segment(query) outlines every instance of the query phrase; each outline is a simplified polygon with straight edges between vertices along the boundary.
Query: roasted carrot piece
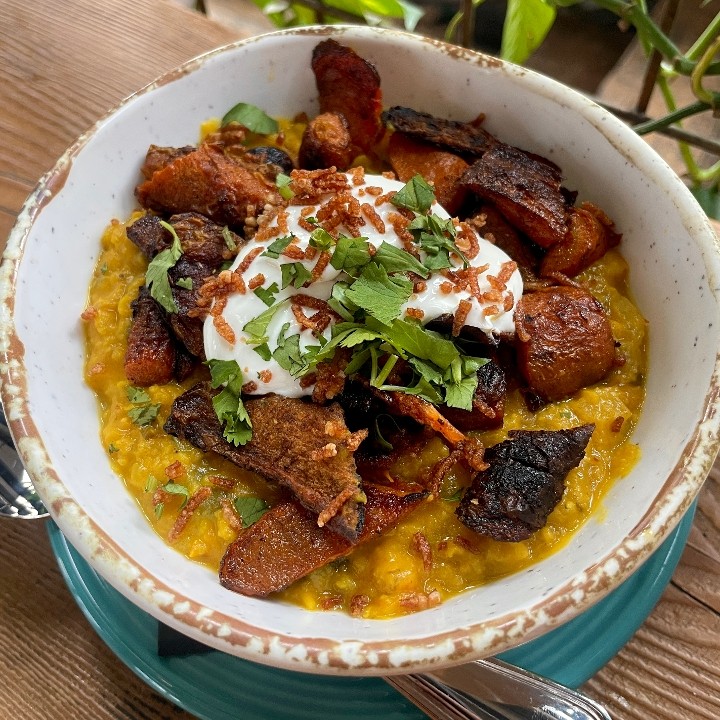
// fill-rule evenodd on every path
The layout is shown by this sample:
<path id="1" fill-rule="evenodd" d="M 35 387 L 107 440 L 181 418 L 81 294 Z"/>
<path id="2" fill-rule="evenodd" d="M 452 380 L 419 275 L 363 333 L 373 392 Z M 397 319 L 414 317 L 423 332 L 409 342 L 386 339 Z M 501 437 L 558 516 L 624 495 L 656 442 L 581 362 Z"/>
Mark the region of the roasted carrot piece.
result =
<path id="1" fill-rule="evenodd" d="M 321 113 L 335 112 L 345 116 L 353 143 L 360 152 L 368 152 L 379 138 L 383 130 L 381 122 L 382 99 L 380 85 L 380 78 L 374 66 L 349 48 L 331 39 L 319 43 L 314 49 L 312 57 L 312 69 L 315 75 L 319 98 Z"/>
<path id="2" fill-rule="evenodd" d="M 282 589 L 316 569 L 350 552 L 355 544 L 324 527 L 318 527 L 316 517 L 296 501 L 287 501 L 276 505 L 245 531 L 228 548 L 220 565 L 220 582 L 226 588 L 245 595 L 262 596 Z M 377 485 L 365 485 L 367 499 L 363 530 L 357 542 L 364 542 L 388 530 L 403 516 L 417 507 L 426 498 L 426 493 L 418 492 L 404 494 Z"/>
<path id="3" fill-rule="evenodd" d="M 440 149 L 432 144 L 413 139 L 402 133 L 396 132 L 390 138 L 388 146 L 388 156 L 393 169 L 401 182 L 407 182 L 418 173 L 434 187 L 436 199 L 451 215 L 455 215 L 459 209 L 467 192 L 465 188 L 458 185 L 458 179 L 470 165 L 455 153 Z"/>

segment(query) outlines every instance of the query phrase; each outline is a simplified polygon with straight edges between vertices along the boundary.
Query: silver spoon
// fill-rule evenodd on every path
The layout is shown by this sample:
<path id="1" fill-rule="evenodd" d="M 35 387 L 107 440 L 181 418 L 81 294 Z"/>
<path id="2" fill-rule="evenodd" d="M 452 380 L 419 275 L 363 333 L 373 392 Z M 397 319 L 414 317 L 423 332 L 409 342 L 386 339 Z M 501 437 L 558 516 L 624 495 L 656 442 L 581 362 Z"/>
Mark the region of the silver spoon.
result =
<path id="1" fill-rule="evenodd" d="M 47 517 L 48 513 L 23 467 L 22 463 L 14 446 L 4 413 L 0 407 L 0 517 L 6 517 L 22 519 L 37 519 Z"/>
<path id="2" fill-rule="evenodd" d="M 434 720 L 611 720 L 606 711 L 591 699 L 554 682 L 495 659 L 487 659 L 424 674 L 411 674 L 386 677 L 386 681 L 410 700 Z M 4 414 L 0 408 L 0 517 L 35 519 L 47 517 L 48 513 L 23 467 L 12 440 Z"/>

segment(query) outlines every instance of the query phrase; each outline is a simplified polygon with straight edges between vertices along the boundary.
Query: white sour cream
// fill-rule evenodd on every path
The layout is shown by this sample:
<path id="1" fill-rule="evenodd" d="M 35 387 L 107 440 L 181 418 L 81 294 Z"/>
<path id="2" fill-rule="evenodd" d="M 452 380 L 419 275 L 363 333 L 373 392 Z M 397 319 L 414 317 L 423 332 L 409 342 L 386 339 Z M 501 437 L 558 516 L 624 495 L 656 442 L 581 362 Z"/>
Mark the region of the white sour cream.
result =
<path id="1" fill-rule="evenodd" d="M 312 393 L 312 387 L 302 388 L 298 380 L 280 366 L 274 359 L 264 360 L 247 341 L 249 336 L 243 329 L 244 325 L 270 308 L 249 288 L 245 293 L 236 292 L 229 295 L 221 316 L 234 332 L 235 342 L 230 344 L 219 332 L 211 315 L 204 323 L 204 347 L 208 359 L 236 360 L 243 373 L 245 382 L 255 382 L 257 394 L 272 392 L 289 397 Z M 401 317 L 421 311 L 423 324 L 445 314 L 454 314 L 463 299 L 472 303 L 464 324 L 483 330 L 486 334 L 514 333 L 514 308 L 522 293 L 523 287 L 519 271 L 515 269 L 504 283 L 503 301 L 480 301 L 465 290 L 449 289 L 448 278 L 436 271 L 427 279 L 421 292 L 414 293 L 403 307 Z M 403 249 L 403 243 L 392 227 L 391 216 L 397 214 L 398 209 L 388 201 L 375 205 L 377 197 L 402 189 L 403 183 L 380 176 L 366 175 L 363 184 L 354 185 L 349 173 L 350 194 L 362 203 L 369 203 L 385 225 L 385 232 L 379 232 L 369 220 L 361 229 L 361 235 L 377 248 L 384 242 Z M 290 205 L 287 209 L 287 231 L 279 231 L 270 239 L 250 242 L 243 246 L 230 270 L 237 270 L 248 255 L 262 246 L 264 251 L 276 238 L 291 234 L 298 239 L 293 244 L 303 251 L 308 248 L 311 231 L 303 228 L 299 223 L 301 212 L 309 213 L 307 205 Z M 282 286 L 281 264 L 301 262 L 311 274 L 318 258 L 300 260 L 282 255 L 277 259 L 261 254 L 256 256 L 242 274 L 246 285 L 262 274 L 262 287 Z M 498 293 L 491 283 L 511 260 L 503 251 L 483 238 L 478 237 L 479 251 L 471 261 L 473 267 L 489 267 L 477 275 L 480 293 Z M 302 329 L 292 310 L 290 302 L 286 302 L 275 314 L 265 333 L 270 350 L 275 350 L 281 330 L 289 323 L 285 338 L 300 333 L 300 350 L 319 343 L 309 329 Z M 299 293 L 324 300 L 330 299 L 334 282 L 349 279 L 347 275 L 328 264 L 316 281 L 300 289 L 289 286 L 275 294 L 276 304 Z M 445 219 L 451 216 L 437 203 L 431 212 Z M 336 230 L 348 236 L 353 236 L 342 224 Z M 462 263 L 452 255 L 458 270 L 462 270 Z M 330 325 L 323 333 L 326 338 L 331 338 Z M 275 219 L 269 227 L 278 225 Z M 314 209 L 327 200 L 327 196 Z"/>

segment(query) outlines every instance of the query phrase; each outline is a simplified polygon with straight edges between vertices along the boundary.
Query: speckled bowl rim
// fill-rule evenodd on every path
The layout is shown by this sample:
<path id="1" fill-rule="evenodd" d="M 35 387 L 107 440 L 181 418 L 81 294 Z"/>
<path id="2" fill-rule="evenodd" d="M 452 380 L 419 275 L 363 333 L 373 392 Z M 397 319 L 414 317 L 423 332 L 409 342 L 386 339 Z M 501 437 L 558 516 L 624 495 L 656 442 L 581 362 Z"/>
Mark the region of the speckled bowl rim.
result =
<path id="1" fill-rule="evenodd" d="M 211 51 L 189 61 L 128 97 L 77 139 L 39 183 L 26 202 L 11 233 L 0 270 L 0 365 L 1 395 L 11 429 L 24 464 L 61 530 L 98 572 L 134 602 L 173 627 L 216 648 L 252 660 L 306 672 L 379 675 L 444 666 L 494 654 L 531 639 L 568 620 L 599 600 L 644 562 L 681 519 L 699 491 L 718 451 L 720 363 L 716 354 L 712 378 L 698 424 L 681 457 L 659 492 L 657 501 L 623 542 L 582 573 L 521 613 L 502 614 L 489 621 L 418 638 L 377 641 L 334 641 L 327 638 L 303 638 L 259 629 L 236 618 L 198 605 L 157 580 L 98 526 L 66 490 L 48 456 L 29 407 L 22 344 L 15 331 L 13 312 L 18 267 L 34 221 L 65 181 L 74 160 L 100 126 L 108 123 L 119 109 L 136 98 L 193 71 L 218 54 L 252 44 L 272 35 L 352 36 L 357 33 L 378 34 L 431 44 L 442 52 L 472 62 L 488 65 L 504 65 L 501 60 L 400 31 L 343 26 L 288 29 L 243 40 Z M 707 220 L 689 233 L 699 243 L 710 274 L 720 278 L 715 235 Z M 684 203 L 693 202 L 689 192 Z"/>

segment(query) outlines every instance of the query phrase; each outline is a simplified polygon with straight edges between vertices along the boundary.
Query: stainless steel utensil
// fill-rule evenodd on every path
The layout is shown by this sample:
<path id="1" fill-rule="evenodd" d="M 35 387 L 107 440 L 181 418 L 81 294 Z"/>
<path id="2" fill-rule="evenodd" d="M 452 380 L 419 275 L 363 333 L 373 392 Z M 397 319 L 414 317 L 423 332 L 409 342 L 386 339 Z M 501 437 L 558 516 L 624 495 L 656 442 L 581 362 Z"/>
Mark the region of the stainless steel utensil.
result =
<path id="1" fill-rule="evenodd" d="M 23 467 L 22 463 L 14 446 L 4 413 L 0 407 L 0 517 L 6 517 L 24 519 L 37 519 L 47 517 L 48 513 L 36 492 L 29 477 Z"/>
<path id="2" fill-rule="evenodd" d="M 494 658 L 489 658 L 427 673 L 391 676 L 385 680 L 410 700 L 434 720 L 612 720 L 606 710 L 593 700 L 579 692 Z"/>

